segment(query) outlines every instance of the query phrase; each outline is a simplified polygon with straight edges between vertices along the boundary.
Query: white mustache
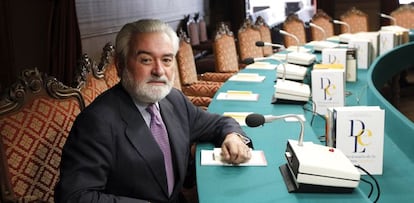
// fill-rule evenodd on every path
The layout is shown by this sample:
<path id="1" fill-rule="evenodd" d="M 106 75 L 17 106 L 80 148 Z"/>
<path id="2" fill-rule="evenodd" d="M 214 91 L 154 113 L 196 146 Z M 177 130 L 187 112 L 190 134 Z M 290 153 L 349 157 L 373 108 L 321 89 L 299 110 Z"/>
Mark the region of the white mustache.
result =
<path id="1" fill-rule="evenodd" d="M 167 77 L 166 79 L 164 76 L 160 78 L 151 77 L 151 78 L 146 81 L 148 82 L 159 82 L 168 83 Z"/>

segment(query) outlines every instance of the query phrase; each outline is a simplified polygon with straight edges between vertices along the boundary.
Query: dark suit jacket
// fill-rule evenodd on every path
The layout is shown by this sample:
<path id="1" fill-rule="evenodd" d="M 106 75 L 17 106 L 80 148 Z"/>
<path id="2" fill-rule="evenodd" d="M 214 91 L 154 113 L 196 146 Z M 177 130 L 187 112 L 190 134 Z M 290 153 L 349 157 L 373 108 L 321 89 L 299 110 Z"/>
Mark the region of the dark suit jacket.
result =
<path id="1" fill-rule="evenodd" d="M 185 177 L 190 149 L 190 144 L 195 141 L 209 141 L 220 145 L 227 133 L 234 132 L 244 134 L 235 120 L 215 114 L 211 114 L 193 105 L 180 91 L 173 89 L 167 97 L 159 102 L 161 114 L 168 130 L 176 176 L 175 187 L 172 195 L 168 198 L 167 184 L 162 153 L 140 113 L 130 97 L 122 86 L 118 84 L 100 96 L 82 112 L 78 115 L 63 149 L 62 155 L 60 180 L 55 189 L 55 202 L 141 202 L 138 200 L 156 202 L 176 202 Z"/>

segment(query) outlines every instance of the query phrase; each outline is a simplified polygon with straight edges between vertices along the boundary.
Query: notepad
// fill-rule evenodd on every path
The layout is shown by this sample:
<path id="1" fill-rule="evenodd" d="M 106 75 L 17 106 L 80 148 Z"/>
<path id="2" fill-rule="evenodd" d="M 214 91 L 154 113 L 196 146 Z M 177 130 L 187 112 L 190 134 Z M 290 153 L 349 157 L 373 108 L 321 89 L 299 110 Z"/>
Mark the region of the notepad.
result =
<path id="1" fill-rule="evenodd" d="M 297 46 L 289 46 L 286 50 L 291 52 L 295 52 L 310 53 L 312 50 L 311 49 L 300 46 L 299 47 Z"/>
<path id="2" fill-rule="evenodd" d="M 248 115 L 252 113 L 253 112 L 224 112 L 223 115 L 224 116 L 232 117 L 233 118 L 238 122 L 240 126 L 246 126 L 245 119 Z"/>
<path id="3" fill-rule="evenodd" d="M 276 69 L 276 65 L 274 64 L 273 64 L 266 62 L 255 62 L 251 64 L 246 66 L 245 69 L 257 69 L 268 70 L 272 70 Z"/>
<path id="4" fill-rule="evenodd" d="M 229 78 L 229 81 L 233 81 L 248 82 L 262 82 L 265 78 L 265 76 L 260 76 L 259 74 L 255 73 L 238 73 Z"/>
<path id="5" fill-rule="evenodd" d="M 251 159 L 248 161 L 244 163 L 238 164 L 237 165 L 228 163 L 222 161 L 221 154 L 221 148 L 215 148 L 212 150 L 201 150 L 201 165 L 208 165 L 212 166 L 216 165 L 229 166 L 267 166 L 267 161 L 264 152 L 261 150 L 251 150 Z"/>
<path id="6" fill-rule="evenodd" d="M 232 100 L 249 101 L 257 101 L 259 96 L 259 95 L 250 91 L 244 91 L 230 90 L 226 92 L 222 92 L 218 94 L 216 99 L 219 100 Z"/>

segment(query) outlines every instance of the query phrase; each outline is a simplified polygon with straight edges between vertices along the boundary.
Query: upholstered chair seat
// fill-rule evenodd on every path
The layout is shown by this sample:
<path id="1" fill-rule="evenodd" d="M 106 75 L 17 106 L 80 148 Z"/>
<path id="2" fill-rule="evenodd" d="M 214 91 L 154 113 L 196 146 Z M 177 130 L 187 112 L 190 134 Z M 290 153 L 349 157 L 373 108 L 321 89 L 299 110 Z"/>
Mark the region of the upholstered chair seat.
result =
<path id="1" fill-rule="evenodd" d="M 265 21 L 263 17 L 259 16 L 258 16 L 256 20 L 255 24 L 259 30 L 261 38 L 260 42 L 261 41 L 271 43 L 272 43 L 272 40 L 270 28 Z M 269 46 L 265 46 L 263 47 L 262 48 L 263 56 L 269 56 L 273 54 L 274 53 L 273 48 L 274 47 Z"/>
<path id="2" fill-rule="evenodd" d="M 284 35 L 284 43 L 285 47 L 296 46 L 300 46 L 306 43 L 306 33 L 304 23 L 296 14 L 290 14 L 286 19 L 283 24 L 283 30 L 287 32 L 296 36 L 299 40 L 299 44 L 297 44 L 297 41 L 293 38 L 289 36 Z"/>
<path id="3" fill-rule="evenodd" d="M 180 33 L 180 45 L 179 50 L 176 57 L 177 61 L 179 76 L 181 80 L 181 88 L 184 94 L 191 96 L 202 96 L 213 97 L 216 92 L 221 86 L 223 82 L 205 81 L 199 80 L 197 73 L 196 68 L 195 62 L 191 46 L 188 42 L 187 38 L 184 33 Z"/>
<path id="4" fill-rule="evenodd" d="M 391 11 L 391 16 L 395 18 L 396 20 L 396 24 L 399 26 L 409 29 L 414 29 L 414 5 L 410 4 L 406 4 L 402 5 L 398 8 L 392 12 Z"/>
<path id="5" fill-rule="evenodd" d="M 369 31 L 368 26 L 368 15 L 360 10 L 354 7 L 352 7 L 352 8 L 348 10 L 343 14 L 340 16 L 340 20 L 346 23 L 350 26 L 350 33 L 365 32 Z M 343 26 L 341 26 L 341 33 L 346 33 L 347 31 L 347 27 Z"/>
<path id="6" fill-rule="evenodd" d="M 312 27 L 310 27 L 311 35 L 311 39 L 314 41 L 318 41 L 325 40 L 325 38 L 328 38 L 334 36 L 334 27 L 332 22 L 332 18 L 323 11 L 324 10 L 318 9 L 317 12 L 313 16 L 311 22 L 319 26 L 324 30 L 326 35 L 324 37 L 324 33 L 316 28 Z"/>
<path id="7" fill-rule="evenodd" d="M 201 74 L 200 78 L 203 80 L 216 81 L 222 81 L 222 82 L 226 81 L 233 75 L 239 71 L 242 66 L 239 66 L 238 57 L 235 40 L 233 34 L 225 23 L 220 23 L 216 32 L 216 33 L 213 45 L 213 51 L 215 59 L 215 73 L 207 73 Z"/>
<path id="8" fill-rule="evenodd" d="M 256 42 L 258 41 L 262 41 L 261 35 L 260 31 L 258 27 L 252 23 L 250 19 L 246 19 L 245 21 L 238 31 L 238 44 L 240 57 L 240 61 L 242 61 L 248 58 L 256 58 L 263 57 L 263 48 L 261 47 L 256 46 Z"/>

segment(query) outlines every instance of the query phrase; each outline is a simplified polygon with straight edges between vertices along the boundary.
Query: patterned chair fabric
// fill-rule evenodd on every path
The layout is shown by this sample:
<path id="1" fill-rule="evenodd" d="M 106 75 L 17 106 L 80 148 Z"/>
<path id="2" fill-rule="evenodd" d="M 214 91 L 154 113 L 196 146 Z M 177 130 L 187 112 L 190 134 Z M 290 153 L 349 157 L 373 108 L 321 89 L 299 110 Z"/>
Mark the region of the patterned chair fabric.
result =
<path id="1" fill-rule="evenodd" d="M 392 12 L 391 11 L 391 16 L 395 18 L 396 20 L 396 24 L 402 27 L 409 29 L 414 29 L 414 5 L 409 4 L 406 4 L 402 5 L 398 8 Z"/>
<path id="2" fill-rule="evenodd" d="M 299 40 L 299 46 L 305 44 L 306 42 L 306 34 L 304 24 L 302 20 L 295 14 L 290 14 L 286 19 L 283 24 L 283 30 L 296 36 Z M 296 46 L 298 45 L 295 39 L 289 36 L 284 36 L 284 43 L 285 47 Z"/>
<path id="3" fill-rule="evenodd" d="M 260 33 L 261 39 L 261 41 L 265 42 L 272 43 L 271 32 L 269 27 L 266 23 L 263 17 L 259 16 L 258 16 L 256 20 L 255 24 L 258 28 Z M 262 46 L 263 56 L 269 56 L 273 54 L 273 48 L 270 46 L 264 46 L 263 48 Z"/>
<path id="4" fill-rule="evenodd" d="M 87 54 L 84 54 L 80 60 L 78 67 L 78 72 L 75 83 L 75 87 L 80 89 L 85 101 L 86 107 L 98 96 L 109 88 L 104 78 L 104 70 L 99 70 L 95 63 L 89 58 Z"/>
<path id="5" fill-rule="evenodd" d="M 116 67 L 114 63 L 112 61 L 109 65 L 108 63 L 104 72 L 104 79 L 109 89 L 115 85 L 120 82 L 120 77 L 118 76 L 118 72 Z"/>
<path id="6" fill-rule="evenodd" d="M 360 10 L 354 7 L 353 7 L 340 16 L 340 20 L 350 25 L 350 29 L 349 33 L 365 32 L 369 31 L 368 28 L 368 15 Z M 341 33 L 346 33 L 347 31 L 347 27 L 342 25 L 341 28 Z"/>
<path id="7" fill-rule="evenodd" d="M 214 53 L 216 65 L 216 72 L 223 73 L 235 73 L 239 71 L 238 57 L 237 52 L 235 41 L 233 34 L 225 23 L 221 23 L 216 34 L 213 46 Z"/>
<path id="8" fill-rule="evenodd" d="M 199 96 L 190 96 L 186 95 L 189 100 L 195 105 L 207 110 L 209 104 L 211 103 L 212 99 L 211 97 Z M 178 69 L 176 60 L 175 62 L 176 66 L 175 64 L 174 70 L 175 74 L 173 87 L 181 91 L 182 91 L 182 87 Z"/>
<path id="9" fill-rule="evenodd" d="M 320 9 L 318 9 L 314 16 L 313 15 L 311 22 L 321 27 L 325 30 L 326 36 L 325 35 L 326 38 L 330 37 L 334 35 L 334 27 L 332 22 L 332 18 L 328 15 L 322 10 Z M 313 41 L 318 41 L 325 40 L 324 38 L 324 34 L 319 30 L 317 28 L 311 27 L 310 26 L 311 33 L 311 37 Z"/>
<path id="10" fill-rule="evenodd" d="M 177 64 L 182 86 L 181 88 L 184 94 L 194 96 L 202 96 L 213 97 L 216 91 L 222 86 L 223 82 L 203 81 L 199 81 L 197 75 L 194 57 L 191 46 L 188 41 L 188 39 L 184 32 L 179 32 L 180 41 L 180 45 L 179 50 L 176 57 L 177 59 Z"/>
<path id="11" fill-rule="evenodd" d="M 261 47 L 256 46 L 256 42 L 258 41 L 262 41 L 260 31 L 258 27 L 252 23 L 250 19 L 246 19 L 245 21 L 238 31 L 238 43 L 240 58 L 241 62 L 247 58 L 254 58 L 263 57 L 263 48 Z"/>
<path id="12" fill-rule="evenodd" d="M 58 173 L 61 156 L 61 151 L 75 118 L 85 106 L 82 96 L 78 89 L 65 86 L 54 78 L 41 74 L 37 69 L 23 70 L 19 81 L 12 85 L 7 94 L 0 101 L 0 133 L 1 137 L 0 141 L 1 167 L 3 173 L 1 174 L 2 186 L 2 191 L 1 198 L 6 202 L 33 202 L 37 201 L 46 202 L 53 202 L 54 187 L 59 177 Z"/>

